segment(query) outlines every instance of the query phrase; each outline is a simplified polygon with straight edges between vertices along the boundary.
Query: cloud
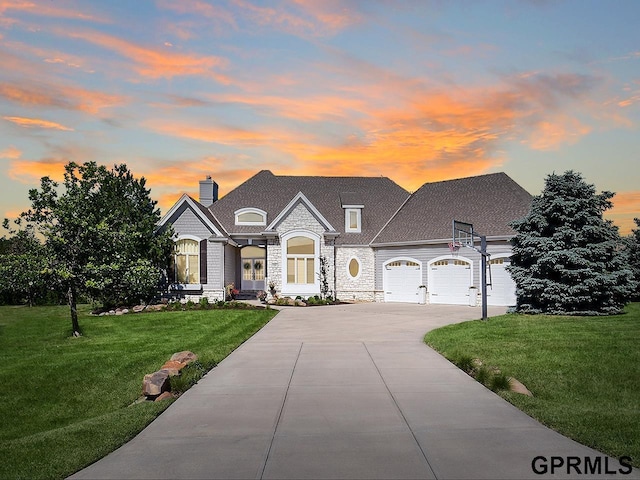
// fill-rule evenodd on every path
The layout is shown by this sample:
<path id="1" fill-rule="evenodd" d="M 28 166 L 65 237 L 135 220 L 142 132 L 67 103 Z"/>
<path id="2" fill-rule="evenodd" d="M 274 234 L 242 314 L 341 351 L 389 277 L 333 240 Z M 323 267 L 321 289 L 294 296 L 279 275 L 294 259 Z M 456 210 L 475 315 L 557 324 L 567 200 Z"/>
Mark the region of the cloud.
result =
<path id="1" fill-rule="evenodd" d="M 1 151 L 0 152 L 0 159 L 8 159 L 12 160 L 21 158 L 22 153 L 20 150 L 13 146 L 9 146 L 9 147 Z"/>
<path id="2" fill-rule="evenodd" d="M 45 158 L 38 160 L 17 159 L 11 161 L 8 174 L 11 179 L 24 183 L 37 183 L 43 176 L 48 176 L 54 180 L 59 181 L 63 179 L 64 175 L 64 167 L 69 162 L 65 159 L 53 158 Z"/>
<path id="3" fill-rule="evenodd" d="M 91 114 L 96 114 L 106 108 L 124 104 L 127 100 L 123 96 L 88 90 L 79 87 L 61 86 L 50 84 L 41 84 L 29 81 L 25 81 L 20 83 L 0 82 L 0 96 L 6 99 L 19 104 L 41 107 L 53 107 L 68 110 L 80 111 Z"/>
<path id="4" fill-rule="evenodd" d="M 224 68 L 228 62 L 223 58 L 218 56 L 181 53 L 167 48 L 155 48 L 147 47 L 110 35 L 96 31 L 82 30 L 69 31 L 57 29 L 56 34 L 75 39 L 81 39 L 115 52 L 123 57 L 133 61 L 132 69 L 140 76 L 153 79 L 164 78 L 172 78 L 178 76 L 203 76 L 212 78 L 221 83 L 226 84 L 230 83 L 230 79 L 216 70 Z"/>
<path id="5" fill-rule="evenodd" d="M 640 191 L 625 191 L 616 193 L 612 200 L 613 204 L 613 208 L 606 212 L 604 216 L 614 221 L 615 224 L 619 226 L 620 232 L 623 236 L 630 234 L 632 229 L 636 229 L 637 227 L 633 219 L 640 218 Z"/>
<path id="6" fill-rule="evenodd" d="M 22 117 L 18 117 L 4 116 L 3 119 L 11 122 L 19 126 L 26 128 L 34 128 L 51 129 L 65 131 L 73 131 L 73 129 L 60 124 L 55 122 L 39 119 L 28 118 Z"/>
<path id="7" fill-rule="evenodd" d="M 37 16 L 41 16 L 58 18 L 75 19 L 103 23 L 109 23 L 108 19 L 90 14 L 81 12 L 76 8 L 68 8 L 60 7 L 59 2 L 39 2 L 23 0 L 0 0 L 0 16 L 12 11 L 29 14 Z"/>
<path id="8" fill-rule="evenodd" d="M 156 2 L 158 8 L 172 11 L 181 15 L 194 15 L 212 21 L 217 25 L 230 25 L 235 29 L 237 26 L 235 18 L 232 12 L 219 4 L 211 4 L 203 1 L 195 0 L 181 0 L 179 3 L 171 0 L 160 0 Z"/>
<path id="9" fill-rule="evenodd" d="M 557 150 L 563 145 L 568 145 L 575 144 L 581 137 L 590 133 L 592 129 L 587 125 L 583 124 L 578 120 L 563 114 L 556 117 L 538 122 L 528 141 L 523 141 L 536 150 Z"/>

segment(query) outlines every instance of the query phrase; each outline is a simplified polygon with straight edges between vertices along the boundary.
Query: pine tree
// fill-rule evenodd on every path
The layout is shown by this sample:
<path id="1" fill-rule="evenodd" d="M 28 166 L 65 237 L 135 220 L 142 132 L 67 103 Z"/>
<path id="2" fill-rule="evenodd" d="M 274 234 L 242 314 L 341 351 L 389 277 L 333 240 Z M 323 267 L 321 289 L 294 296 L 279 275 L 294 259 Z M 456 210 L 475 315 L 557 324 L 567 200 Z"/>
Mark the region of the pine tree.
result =
<path id="1" fill-rule="evenodd" d="M 633 273 L 633 277 L 636 284 L 636 289 L 632 298 L 637 301 L 640 297 L 640 218 L 634 218 L 634 222 L 638 228 L 633 230 L 631 234 L 626 239 L 626 248 L 625 248 L 627 260 L 630 268 Z"/>
<path id="2" fill-rule="evenodd" d="M 519 312 L 579 315 L 602 315 L 619 313 L 628 300 L 635 287 L 631 272 L 622 252 L 622 241 L 617 228 L 609 221 L 603 219 L 603 212 L 612 207 L 611 199 L 615 194 L 607 191 L 597 194 L 594 186 L 586 183 L 578 172 L 568 171 L 561 175 L 551 174 L 545 179 L 545 187 L 541 195 L 534 197 L 530 211 L 525 217 L 510 223 L 517 233 L 513 241 L 513 252 L 509 270 L 516 284 L 517 308 Z"/>

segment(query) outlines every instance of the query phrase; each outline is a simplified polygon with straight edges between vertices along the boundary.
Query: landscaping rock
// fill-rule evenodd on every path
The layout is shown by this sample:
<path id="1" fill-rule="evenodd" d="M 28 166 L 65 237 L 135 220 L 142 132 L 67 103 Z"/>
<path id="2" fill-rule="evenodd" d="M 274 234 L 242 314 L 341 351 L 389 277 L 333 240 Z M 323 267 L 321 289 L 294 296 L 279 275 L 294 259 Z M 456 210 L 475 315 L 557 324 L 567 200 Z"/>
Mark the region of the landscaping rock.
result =
<path id="1" fill-rule="evenodd" d="M 156 397 L 153 402 L 157 402 L 173 398 L 173 397 L 172 393 L 167 391 L 168 392 L 164 392 Z"/>
<path id="2" fill-rule="evenodd" d="M 512 377 L 510 379 L 510 390 L 516 393 L 522 394 L 533 398 L 533 394 L 527 389 L 525 385 L 520 382 L 516 379 Z"/>
<path id="3" fill-rule="evenodd" d="M 176 361 L 168 360 L 161 368 L 161 370 L 165 370 L 169 372 L 169 376 L 176 376 L 180 374 L 181 369 L 185 367 L 187 365 L 186 364 Z"/>
<path id="4" fill-rule="evenodd" d="M 170 361 L 180 362 L 185 365 L 187 365 L 197 360 L 198 356 L 194 353 L 189 351 L 184 351 L 175 353 L 171 356 Z"/>
<path id="5" fill-rule="evenodd" d="M 143 305 L 136 305 L 138 306 L 134 306 L 132 310 L 133 310 L 134 313 L 138 313 L 142 312 L 145 308 L 145 306 Z"/>
<path id="6" fill-rule="evenodd" d="M 144 376 L 143 383 L 143 394 L 148 397 L 155 397 L 170 389 L 169 372 L 165 370 L 161 370 Z"/>

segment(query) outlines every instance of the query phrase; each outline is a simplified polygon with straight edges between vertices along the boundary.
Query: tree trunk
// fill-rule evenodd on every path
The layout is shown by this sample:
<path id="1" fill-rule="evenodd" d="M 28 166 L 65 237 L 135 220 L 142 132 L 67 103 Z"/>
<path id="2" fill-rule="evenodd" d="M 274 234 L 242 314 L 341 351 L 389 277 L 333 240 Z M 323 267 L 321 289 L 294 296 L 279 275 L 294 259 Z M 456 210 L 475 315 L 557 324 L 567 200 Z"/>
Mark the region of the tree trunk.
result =
<path id="1" fill-rule="evenodd" d="M 71 319 L 72 325 L 72 334 L 75 338 L 81 336 L 78 320 L 77 308 L 76 303 L 76 293 L 74 288 L 70 284 L 68 291 L 68 301 L 70 308 Z"/>

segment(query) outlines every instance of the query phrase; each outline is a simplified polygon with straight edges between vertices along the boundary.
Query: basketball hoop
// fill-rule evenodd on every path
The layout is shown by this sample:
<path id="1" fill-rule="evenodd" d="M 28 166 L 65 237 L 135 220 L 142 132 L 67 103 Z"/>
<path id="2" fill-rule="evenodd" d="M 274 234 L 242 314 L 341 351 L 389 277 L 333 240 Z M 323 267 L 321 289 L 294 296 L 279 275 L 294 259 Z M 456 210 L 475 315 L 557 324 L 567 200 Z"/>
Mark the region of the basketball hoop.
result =
<path id="1" fill-rule="evenodd" d="M 449 242 L 449 244 L 448 244 L 451 254 L 456 255 L 457 255 L 459 250 L 462 245 L 458 242 Z"/>

